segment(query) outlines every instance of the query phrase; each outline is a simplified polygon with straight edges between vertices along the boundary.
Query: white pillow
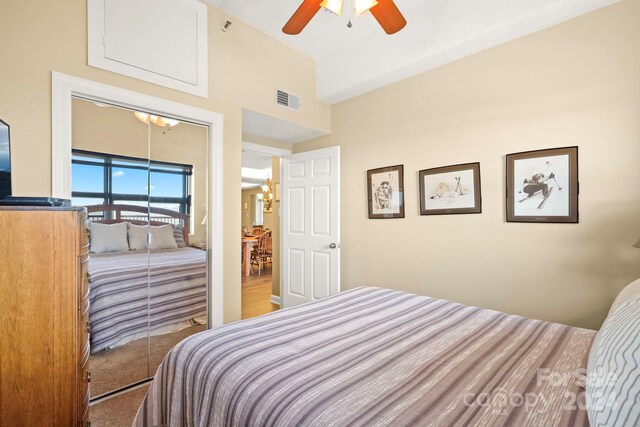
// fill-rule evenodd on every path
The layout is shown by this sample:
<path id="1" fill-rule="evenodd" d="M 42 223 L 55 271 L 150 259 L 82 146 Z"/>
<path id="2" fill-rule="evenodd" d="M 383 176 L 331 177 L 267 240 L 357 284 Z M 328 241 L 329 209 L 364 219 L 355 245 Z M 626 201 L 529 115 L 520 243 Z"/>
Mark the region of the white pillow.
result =
<path id="1" fill-rule="evenodd" d="M 127 223 L 122 223 L 110 224 L 90 223 L 90 251 L 94 253 L 114 252 L 123 251 L 128 251 L 129 247 L 127 239 Z"/>
<path id="2" fill-rule="evenodd" d="M 151 250 L 162 249 L 174 249 L 179 248 L 174 237 L 174 230 L 172 224 L 168 224 L 163 226 L 152 226 L 150 240 Z"/>
<path id="3" fill-rule="evenodd" d="M 178 248 L 174 235 L 173 226 L 169 224 L 161 226 L 153 226 L 149 227 L 145 225 L 139 225 L 129 224 L 129 245 L 132 250 L 145 250 L 149 248 L 147 241 L 147 233 L 150 232 L 150 250 L 163 249 L 173 249 Z"/>
<path id="4" fill-rule="evenodd" d="M 640 356 L 640 296 L 640 289 L 636 281 L 623 290 L 616 300 L 595 339 L 588 360 L 586 393 L 588 418 L 592 426 L 614 427 L 630 425 L 640 425 Z"/>
<path id="5" fill-rule="evenodd" d="M 148 226 L 144 225 L 136 225 L 129 223 L 128 226 L 128 232 L 129 246 L 131 250 L 147 250 L 148 248 L 147 240 Z"/>

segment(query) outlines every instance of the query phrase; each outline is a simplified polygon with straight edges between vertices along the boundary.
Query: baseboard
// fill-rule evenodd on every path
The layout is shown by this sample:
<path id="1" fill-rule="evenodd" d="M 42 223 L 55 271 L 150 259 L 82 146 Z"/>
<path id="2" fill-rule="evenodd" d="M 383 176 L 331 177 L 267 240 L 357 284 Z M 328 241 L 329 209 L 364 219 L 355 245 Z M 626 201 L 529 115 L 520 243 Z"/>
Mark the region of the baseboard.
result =
<path id="1" fill-rule="evenodd" d="M 279 306 L 281 305 L 281 298 L 279 296 L 271 295 L 271 302 Z"/>

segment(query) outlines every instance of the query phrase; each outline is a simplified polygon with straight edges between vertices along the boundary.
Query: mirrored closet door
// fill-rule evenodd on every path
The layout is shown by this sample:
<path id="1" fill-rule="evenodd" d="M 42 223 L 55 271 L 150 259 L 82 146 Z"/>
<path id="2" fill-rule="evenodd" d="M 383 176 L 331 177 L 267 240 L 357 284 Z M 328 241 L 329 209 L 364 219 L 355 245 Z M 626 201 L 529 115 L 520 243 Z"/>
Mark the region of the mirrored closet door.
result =
<path id="1" fill-rule="evenodd" d="M 149 116 L 150 126 L 149 158 L 152 159 L 149 172 L 149 209 L 152 228 L 150 244 L 150 336 L 149 340 L 151 375 L 153 375 L 167 353 L 175 344 L 190 335 L 206 330 L 207 310 L 207 234 L 208 128 L 174 120 Z M 174 239 L 169 234 L 170 227 L 158 226 L 165 222 L 173 223 Z M 172 248 L 175 240 L 176 248 Z"/>
<path id="2" fill-rule="evenodd" d="M 90 299 L 89 317 L 91 352 L 89 362 L 92 375 L 91 391 L 92 399 L 103 397 L 145 381 L 152 377 L 167 352 L 182 339 L 206 328 L 207 308 L 208 261 L 206 248 L 207 224 L 208 141 L 207 128 L 141 112 L 81 99 L 73 99 L 72 201 L 75 206 L 86 206 L 89 213 L 90 247 L 89 271 Z"/>

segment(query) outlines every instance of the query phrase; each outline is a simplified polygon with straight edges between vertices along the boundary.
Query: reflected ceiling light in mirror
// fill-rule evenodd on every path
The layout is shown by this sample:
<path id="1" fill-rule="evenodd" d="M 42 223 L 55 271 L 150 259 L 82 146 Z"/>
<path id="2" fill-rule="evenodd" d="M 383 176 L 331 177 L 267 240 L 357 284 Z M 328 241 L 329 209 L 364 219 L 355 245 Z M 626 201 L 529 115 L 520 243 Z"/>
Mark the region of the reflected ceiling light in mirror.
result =
<path id="1" fill-rule="evenodd" d="M 162 127 L 168 127 L 166 126 L 172 127 L 178 125 L 180 121 L 146 113 L 137 111 L 133 113 L 137 119 L 146 124 L 151 123 L 157 126 Z"/>

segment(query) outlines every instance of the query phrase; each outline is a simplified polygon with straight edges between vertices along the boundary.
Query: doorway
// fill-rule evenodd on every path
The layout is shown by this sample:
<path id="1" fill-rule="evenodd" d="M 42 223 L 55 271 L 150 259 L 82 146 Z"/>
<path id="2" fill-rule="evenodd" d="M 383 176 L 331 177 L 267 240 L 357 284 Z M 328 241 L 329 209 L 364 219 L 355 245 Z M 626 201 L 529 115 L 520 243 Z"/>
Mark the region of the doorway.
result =
<path id="1" fill-rule="evenodd" d="M 280 245 L 281 234 L 280 229 L 280 169 L 283 156 L 290 155 L 290 151 L 251 143 L 243 143 L 242 160 L 241 209 L 241 243 L 242 253 L 241 257 L 242 297 L 242 319 L 248 319 L 280 309 L 280 266 L 281 262 Z"/>

